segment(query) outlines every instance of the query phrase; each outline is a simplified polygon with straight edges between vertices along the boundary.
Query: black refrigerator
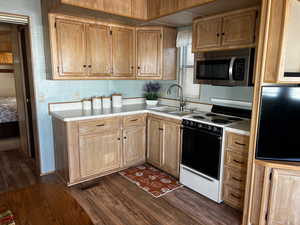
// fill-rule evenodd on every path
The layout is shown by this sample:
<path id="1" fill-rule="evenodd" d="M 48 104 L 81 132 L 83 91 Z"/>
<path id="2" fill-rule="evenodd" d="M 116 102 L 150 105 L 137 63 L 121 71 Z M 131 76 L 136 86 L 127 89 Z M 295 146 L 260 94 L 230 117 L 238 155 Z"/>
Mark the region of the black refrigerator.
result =
<path id="1" fill-rule="evenodd" d="M 300 86 L 262 86 L 261 106 L 258 131 L 256 154 L 256 159 L 287 161 L 300 161 Z"/>

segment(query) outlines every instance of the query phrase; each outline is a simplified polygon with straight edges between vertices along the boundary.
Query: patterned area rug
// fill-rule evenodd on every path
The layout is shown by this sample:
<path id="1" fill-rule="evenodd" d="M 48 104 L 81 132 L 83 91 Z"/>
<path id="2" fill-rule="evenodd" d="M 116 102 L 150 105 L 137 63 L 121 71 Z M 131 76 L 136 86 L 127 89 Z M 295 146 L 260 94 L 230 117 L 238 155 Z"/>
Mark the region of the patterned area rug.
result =
<path id="1" fill-rule="evenodd" d="M 149 193 L 154 197 L 157 198 L 162 196 L 170 192 L 183 186 L 176 179 L 157 169 L 151 166 L 147 165 L 141 165 L 143 166 L 139 166 L 127 169 L 123 171 L 119 172 L 119 174 L 135 184 L 145 191 Z"/>
<path id="2" fill-rule="evenodd" d="M 14 218 L 14 217 L 11 211 L 0 207 L 0 225 L 15 225 Z"/>

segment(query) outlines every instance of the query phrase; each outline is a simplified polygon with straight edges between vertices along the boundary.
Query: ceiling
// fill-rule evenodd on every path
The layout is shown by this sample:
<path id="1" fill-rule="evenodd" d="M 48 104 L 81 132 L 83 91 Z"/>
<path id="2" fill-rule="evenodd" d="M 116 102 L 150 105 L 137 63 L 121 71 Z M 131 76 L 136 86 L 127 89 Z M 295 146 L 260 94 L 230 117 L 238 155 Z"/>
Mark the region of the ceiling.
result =
<path id="1" fill-rule="evenodd" d="M 186 26 L 191 25 L 194 18 L 199 17 L 203 17 L 207 16 L 221 13 L 235 10 L 259 5 L 261 4 L 261 0 L 217 0 L 214 2 L 210 3 L 194 8 L 186 10 L 167 16 L 148 22 L 142 25 L 166 25 L 176 27 Z"/>

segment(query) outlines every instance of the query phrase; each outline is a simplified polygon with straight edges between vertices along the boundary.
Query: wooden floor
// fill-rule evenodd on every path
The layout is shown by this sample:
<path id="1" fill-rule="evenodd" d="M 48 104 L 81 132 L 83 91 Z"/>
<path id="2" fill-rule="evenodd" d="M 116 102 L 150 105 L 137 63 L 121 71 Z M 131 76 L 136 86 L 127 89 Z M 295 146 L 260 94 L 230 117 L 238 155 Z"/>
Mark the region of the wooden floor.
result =
<path id="1" fill-rule="evenodd" d="M 186 188 L 180 188 L 160 198 L 156 199 L 139 188 L 134 184 L 117 174 L 113 174 L 99 179 L 96 181 L 68 189 L 72 195 L 88 213 L 95 225 L 194 225 L 237 225 L 241 224 L 241 213 L 223 204 L 218 204 Z M 59 180 L 53 175 L 40 178 L 34 175 L 32 162 L 24 158 L 16 151 L 10 151 L 6 152 L 0 152 L 0 192 L 4 192 L 24 187 L 37 183 L 59 183 Z"/>

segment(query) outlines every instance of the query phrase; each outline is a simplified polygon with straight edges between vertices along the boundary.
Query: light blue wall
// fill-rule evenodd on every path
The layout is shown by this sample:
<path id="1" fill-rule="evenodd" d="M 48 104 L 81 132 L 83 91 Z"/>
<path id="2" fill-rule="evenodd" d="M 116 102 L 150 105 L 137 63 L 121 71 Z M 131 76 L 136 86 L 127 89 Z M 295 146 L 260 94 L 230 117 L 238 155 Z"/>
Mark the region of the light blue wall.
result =
<path id="1" fill-rule="evenodd" d="M 116 92 L 123 93 L 124 97 L 142 97 L 142 89 L 146 81 L 56 81 L 46 80 L 46 72 L 44 54 L 43 33 L 40 0 L 11 0 L 7 1 L 2 0 L 0 3 L 0 12 L 4 12 L 23 15 L 30 16 L 31 23 L 32 47 L 33 50 L 32 55 L 33 59 L 35 88 L 36 92 L 37 112 L 40 144 L 41 156 L 41 165 L 42 173 L 46 173 L 50 171 L 54 170 L 54 162 L 53 139 L 51 119 L 48 113 L 48 103 L 53 102 L 80 100 L 81 98 L 97 95 L 109 95 Z M 166 86 L 169 82 L 162 82 Z"/>

